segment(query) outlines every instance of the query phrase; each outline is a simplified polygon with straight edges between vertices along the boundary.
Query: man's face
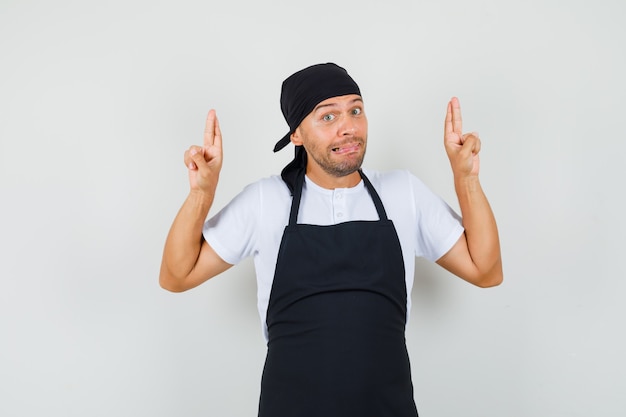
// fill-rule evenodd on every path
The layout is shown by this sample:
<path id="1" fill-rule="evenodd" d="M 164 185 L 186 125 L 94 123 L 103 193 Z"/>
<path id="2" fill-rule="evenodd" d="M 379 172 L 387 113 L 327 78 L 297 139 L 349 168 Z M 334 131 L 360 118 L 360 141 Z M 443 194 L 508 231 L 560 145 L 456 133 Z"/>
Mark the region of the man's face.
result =
<path id="1" fill-rule="evenodd" d="M 367 139 L 367 119 L 364 111 L 362 98 L 358 95 L 347 95 L 327 99 L 318 104 L 315 108 L 302 122 L 291 136 L 292 142 L 296 145 L 302 145 L 307 152 L 309 159 L 307 167 L 307 173 L 321 171 L 335 177 L 343 177 L 355 172 L 360 168 L 365 155 Z"/>

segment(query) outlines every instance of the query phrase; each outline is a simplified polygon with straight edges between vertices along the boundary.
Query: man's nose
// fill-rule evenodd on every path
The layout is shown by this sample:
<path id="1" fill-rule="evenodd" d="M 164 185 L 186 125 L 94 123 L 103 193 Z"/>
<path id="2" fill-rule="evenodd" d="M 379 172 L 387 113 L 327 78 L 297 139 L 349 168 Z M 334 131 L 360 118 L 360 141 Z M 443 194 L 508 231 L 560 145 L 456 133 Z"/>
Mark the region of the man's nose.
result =
<path id="1" fill-rule="evenodd" d="M 345 136 L 352 135 L 356 134 L 357 126 L 356 122 L 353 118 L 348 115 L 343 115 L 339 128 L 338 134 L 341 136 Z"/>

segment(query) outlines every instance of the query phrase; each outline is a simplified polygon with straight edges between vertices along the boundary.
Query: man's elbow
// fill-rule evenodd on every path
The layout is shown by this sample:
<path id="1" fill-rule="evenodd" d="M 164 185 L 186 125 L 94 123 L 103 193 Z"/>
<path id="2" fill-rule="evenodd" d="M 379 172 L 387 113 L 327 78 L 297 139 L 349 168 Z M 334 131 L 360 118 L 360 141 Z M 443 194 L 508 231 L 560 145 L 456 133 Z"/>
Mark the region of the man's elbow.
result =
<path id="1" fill-rule="evenodd" d="M 175 293 L 180 293 L 185 291 L 189 288 L 186 288 L 180 285 L 173 284 L 170 282 L 164 282 L 160 280 L 159 282 L 161 287 L 162 288 L 168 291 Z"/>
<path id="2" fill-rule="evenodd" d="M 189 289 L 189 287 L 185 285 L 185 280 L 177 278 L 167 271 L 165 267 L 160 271 L 159 280 L 159 285 L 164 289 L 171 292 L 176 293 L 180 293 L 185 291 Z"/>
<path id="3" fill-rule="evenodd" d="M 170 292 L 177 293 L 183 292 L 186 290 L 185 289 L 178 285 L 176 285 L 171 282 L 160 279 L 159 284 L 161 288 Z"/>
<path id="4" fill-rule="evenodd" d="M 494 278 L 485 279 L 478 282 L 476 285 L 481 288 L 490 288 L 498 286 L 503 282 L 503 278 L 501 275 L 500 277 Z"/>
<path id="5" fill-rule="evenodd" d="M 475 285 L 481 288 L 489 288 L 493 287 L 498 286 L 503 282 L 503 272 L 501 262 L 497 262 L 499 263 L 493 267 L 489 272 L 482 275 L 480 279 L 476 280 Z"/>

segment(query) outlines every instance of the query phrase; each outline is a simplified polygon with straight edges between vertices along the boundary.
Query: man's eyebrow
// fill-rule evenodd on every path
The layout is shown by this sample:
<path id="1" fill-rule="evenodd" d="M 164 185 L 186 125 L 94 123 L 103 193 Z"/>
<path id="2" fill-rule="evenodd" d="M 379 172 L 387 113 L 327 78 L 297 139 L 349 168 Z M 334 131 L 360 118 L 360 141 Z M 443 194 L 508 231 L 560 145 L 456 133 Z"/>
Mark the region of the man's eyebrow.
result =
<path id="1" fill-rule="evenodd" d="M 327 104 L 321 104 L 315 107 L 313 111 L 313 112 L 317 112 L 319 110 L 323 108 L 330 107 L 335 107 L 339 104 L 335 103 L 331 103 Z M 359 102 L 363 103 L 363 99 L 359 97 L 360 98 L 356 98 L 351 101 L 350 104 L 355 104 L 353 103 Z"/>

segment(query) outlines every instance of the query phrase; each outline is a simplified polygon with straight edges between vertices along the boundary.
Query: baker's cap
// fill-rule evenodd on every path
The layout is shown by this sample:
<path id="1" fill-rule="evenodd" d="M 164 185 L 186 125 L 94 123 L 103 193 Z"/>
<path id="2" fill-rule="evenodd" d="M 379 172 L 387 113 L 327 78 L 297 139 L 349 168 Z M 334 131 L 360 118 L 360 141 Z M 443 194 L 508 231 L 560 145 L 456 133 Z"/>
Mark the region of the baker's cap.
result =
<path id="1" fill-rule="evenodd" d="M 353 94 L 361 95 L 359 87 L 354 80 L 350 77 L 345 69 L 333 63 L 326 63 L 310 66 L 295 73 L 283 81 L 280 100 L 281 110 L 290 129 L 288 133 L 275 144 L 274 152 L 281 150 L 290 142 L 290 136 L 313 109 L 321 102 L 329 98 Z"/>

